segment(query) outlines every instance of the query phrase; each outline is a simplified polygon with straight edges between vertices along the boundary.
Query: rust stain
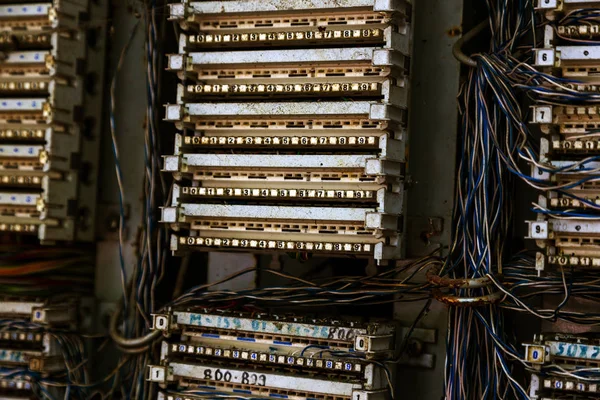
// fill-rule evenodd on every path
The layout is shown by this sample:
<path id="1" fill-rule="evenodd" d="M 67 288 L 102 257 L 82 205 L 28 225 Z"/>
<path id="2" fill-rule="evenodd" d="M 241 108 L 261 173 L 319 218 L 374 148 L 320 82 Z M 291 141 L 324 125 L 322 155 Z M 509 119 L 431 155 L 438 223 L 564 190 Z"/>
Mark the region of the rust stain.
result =
<path id="1" fill-rule="evenodd" d="M 453 289 L 462 289 L 477 288 L 481 288 L 481 280 L 470 279 L 462 278 L 454 279 L 447 277 L 443 277 L 438 274 L 439 272 L 435 267 L 427 271 L 426 276 L 428 282 L 435 286 L 448 288 Z M 491 280 L 487 279 L 485 280 L 487 283 L 491 283 Z M 498 277 L 502 277 L 499 274 Z"/>
<path id="2" fill-rule="evenodd" d="M 439 276 L 435 270 L 429 270 L 426 274 L 427 280 L 432 284 L 438 286 L 450 288 L 450 289 L 465 288 L 469 286 L 469 279 L 452 279 L 447 277 L 443 277 Z"/>
<path id="3" fill-rule="evenodd" d="M 462 28 L 459 26 L 455 26 L 446 31 L 446 34 L 450 37 L 454 37 L 458 36 L 462 34 Z"/>
<path id="4" fill-rule="evenodd" d="M 432 292 L 433 297 L 438 301 L 447 305 L 457 307 L 476 307 L 498 303 L 502 301 L 502 297 L 494 297 L 491 295 L 483 296 L 476 298 L 464 298 L 443 293 L 443 292 L 435 288 Z"/>

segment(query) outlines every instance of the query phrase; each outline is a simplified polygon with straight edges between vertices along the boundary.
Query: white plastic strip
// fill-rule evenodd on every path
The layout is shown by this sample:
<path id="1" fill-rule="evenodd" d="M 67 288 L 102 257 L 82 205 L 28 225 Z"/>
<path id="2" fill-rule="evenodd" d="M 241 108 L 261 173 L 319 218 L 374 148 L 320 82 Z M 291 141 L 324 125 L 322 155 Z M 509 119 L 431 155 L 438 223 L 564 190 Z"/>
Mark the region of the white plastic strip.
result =
<path id="1" fill-rule="evenodd" d="M 39 158 L 40 151 L 43 151 L 44 147 L 39 145 L 0 145 L 0 159 L 5 158 L 11 157 L 22 158 Z"/>
<path id="2" fill-rule="evenodd" d="M 32 315 L 33 309 L 38 308 L 43 306 L 45 304 L 38 302 L 18 302 L 4 301 L 0 301 L 0 315 L 4 316 L 13 315 Z"/>
<path id="3" fill-rule="evenodd" d="M 290 63 L 312 63 L 342 61 L 350 62 L 373 61 L 373 56 L 374 48 L 370 47 L 358 47 L 354 48 L 312 49 L 278 50 L 244 51 L 210 52 L 192 52 L 188 54 L 189 62 L 194 65 L 200 65 L 202 69 L 212 65 L 255 64 L 277 63 L 281 62 Z"/>
<path id="4" fill-rule="evenodd" d="M 20 52 L 8 52 L 6 59 L 1 62 L 11 64 L 16 64 L 25 63 L 29 64 L 34 63 L 45 63 L 46 56 L 50 54 L 49 52 L 45 51 L 24 51 Z"/>
<path id="5" fill-rule="evenodd" d="M 579 343 L 573 343 L 554 341 L 545 342 L 550 349 L 550 355 L 555 357 L 579 359 L 590 360 L 600 360 L 600 346 L 591 345 Z"/>
<path id="6" fill-rule="evenodd" d="M 178 363 L 170 363 L 169 366 L 172 370 L 173 376 L 178 377 L 198 379 L 244 385 L 252 385 L 256 386 L 303 392 L 320 393 L 325 393 L 329 395 L 346 396 L 351 397 L 354 389 L 361 389 L 361 385 L 345 382 L 334 381 L 327 379 L 314 379 L 296 376 L 289 374 L 263 373 L 257 372 L 253 370 L 248 371 Z"/>
<path id="7" fill-rule="evenodd" d="M 27 98 L 19 99 L 12 99 L 2 98 L 0 101 L 0 112 L 28 111 L 42 111 L 44 103 L 43 99 L 36 98 L 34 99 Z"/>
<path id="8" fill-rule="evenodd" d="M 326 170 L 353 169 L 365 169 L 368 160 L 374 157 L 371 155 L 276 155 L 266 154 L 262 155 L 226 154 L 221 155 L 217 154 L 184 154 L 185 163 L 187 167 L 224 168 L 258 168 L 262 169 L 279 168 L 326 169 Z"/>
<path id="9" fill-rule="evenodd" d="M 174 312 L 177 323 L 181 325 L 187 325 L 217 329 L 229 329 L 249 332 L 274 334 L 278 335 L 333 340 L 338 340 L 338 336 L 343 332 L 343 337 L 351 341 L 358 335 L 363 335 L 368 332 L 364 329 L 349 327 L 341 327 L 327 326 L 314 324 L 296 323 L 281 321 L 272 321 L 257 319 L 244 318 L 185 312 Z"/>
<path id="10" fill-rule="evenodd" d="M 241 219 L 245 220 L 250 219 L 262 219 L 285 220 L 297 221 L 301 220 L 308 221 L 354 221 L 364 224 L 368 214 L 377 211 L 371 208 L 348 208 L 281 206 L 239 205 L 203 204 L 193 204 L 185 203 L 180 205 L 181 209 L 181 214 L 186 217 L 208 218 L 212 219 L 227 218 Z"/>
<path id="11" fill-rule="evenodd" d="M 0 192 L 0 205 L 4 206 L 8 205 L 13 206 L 36 206 L 37 202 L 40 198 L 39 194 L 16 193 L 12 193 Z"/>
<path id="12" fill-rule="evenodd" d="M 280 11 L 314 10 L 319 9 L 336 9 L 362 7 L 372 7 L 374 11 L 391 11 L 392 7 L 397 7 L 395 3 L 402 3 L 396 0 L 308 0 L 282 1 L 248 0 L 242 1 L 198 1 L 190 3 L 190 7 L 193 13 L 215 14 L 249 12 Z"/>
<path id="13" fill-rule="evenodd" d="M 4 5 L 0 5 L 0 17 L 16 18 L 23 17 L 28 17 L 45 16 L 49 15 L 50 9 L 52 8 L 50 3 L 35 3 L 33 4 L 20 4 Z"/>

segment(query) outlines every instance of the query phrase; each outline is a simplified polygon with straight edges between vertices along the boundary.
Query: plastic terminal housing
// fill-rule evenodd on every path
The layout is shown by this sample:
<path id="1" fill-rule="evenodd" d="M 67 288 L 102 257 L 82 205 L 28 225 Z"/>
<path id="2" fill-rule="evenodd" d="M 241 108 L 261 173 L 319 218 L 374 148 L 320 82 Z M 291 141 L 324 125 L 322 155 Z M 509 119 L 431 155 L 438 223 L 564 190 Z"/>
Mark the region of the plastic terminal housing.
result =
<path id="1" fill-rule="evenodd" d="M 200 250 L 286 251 L 367 257 L 382 263 L 403 257 L 403 227 L 405 159 L 411 44 L 411 4 L 401 0 L 312 0 L 299 2 L 292 7 L 287 2 L 233 1 L 185 1 L 169 5 L 169 18 L 179 23 L 183 30 L 179 38 L 179 53 L 168 55 L 167 68 L 182 79 L 173 103 L 166 105 L 165 119 L 182 131 L 176 138 L 173 154 L 164 157 L 164 170 L 172 173 L 177 182 L 171 205 L 162 209 L 162 222 L 170 224 L 176 233 L 171 240 L 171 249 L 176 253 Z"/>
<path id="2" fill-rule="evenodd" d="M 256 315 L 233 313 L 217 315 L 206 312 L 173 311 L 166 314 L 153 314 L 153 328 L 170 336 L 162 343 L 161 364 L 148 366 L 148 380 L 166 387 L 172 385 L 194 387 L 196 378 L 220 391 L 244 389 L 254 394 L 276 393 L 292 395 L 296 398 L 308 398 L 326 395 L 342 399 L 351 399 L 364 395 L 371 399 L 384 398 L 387 384 L 383 369 L 374 360 L 393 356 L 396 330 L 396 326 L 391 324 L 314 319 L 290 316 Z M 172 334 L 178 333 L 179 340 L 172 339 Z M 363 353 L 362 357 L 350 356 Z"/>
<path id="3" fill-rule="evenodd" d="M 0 231 L 4 231 L 37 236 L 42 243 L 55 243 L 59 241 L 91 241 L 94 235 L 93 222 L 95 203 L 95 182 L 83 189 L 79 178 L 82 162 L 95 168 L 98 156 L 99 132 L 89 132 L 83 121 L 101 119 L 101 94 L 85 88 L 84 80 L 87 75 L 102 76 L 104 49 L 101 36 L 95 49 L 88 47 L 86 41 L 87 30 L 83 28 L 87 18 L 101 19 L 107 14 L 103 4 L 86 0 L 71 1 L 17 1 L 13 4 L 4 0 L 0 6 L 0 49 L 4 56 L 0 62 L 0 207 L 3 211 L 0 217 Z M 89 220 L 82 220 L 80 215 L 89 215 Z"/>

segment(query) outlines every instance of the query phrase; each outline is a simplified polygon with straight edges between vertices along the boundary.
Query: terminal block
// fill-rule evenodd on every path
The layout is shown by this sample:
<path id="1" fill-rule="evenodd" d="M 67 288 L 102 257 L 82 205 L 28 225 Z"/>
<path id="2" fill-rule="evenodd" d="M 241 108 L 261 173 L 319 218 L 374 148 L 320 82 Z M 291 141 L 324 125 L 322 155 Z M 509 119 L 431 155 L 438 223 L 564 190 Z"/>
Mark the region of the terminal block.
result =
<path id="1" fill-rule="evenodd" d="M 171 225 L 176 232 L 171 241 L 171 249 L 178 254 L 192 250 L 235 250 L 300 252 L 360 256 L 383 263 L 403 257 L 403 221 L 410 63 L 410 3 L 403 1 L 359 0 L 335 1 L 322 0 L 290 6 L 286 2 L 232 1 L 226 3 L 210 1 L 169 4 L 170 19 L 179 23 L 184 30 L 179 39 L 179 53 L 168 56 L 168 69 L 177 73 L 181 80 L 174 103 L 166 105 L 166 120 L 173 122 L 181 132 L 177 135 L 173 155 L 165 156 L 164 170 L 172 173 L 177 182 L 171 204 L 162 210 L 162 221 Z"/>
<path id="2" fill-rule="evenodd" d="M 102 20 L 106 15 L 105 4 L 87 0 L 55 1 L 27 1 L 3 2 L 0 6 L 0 50 L 3 56 L 0 60 L 0 209 L 0 231 L 36 235 L 42 243 L 54 243 L 58 241 L 88 241 L 93 240 L 96 178 L 102 98 L 98 89 L 103 74 L 104 42 L 100 29 L 85 27 L 90 19 Z M 94 46 L 88 46 L 89 36 L 94 36 Z"/>
<path id="3" fill-rule="evenodd" d="M 14 379 L 0 379 L 0 395 L 3 399 L 10 400 L 29 400 L 33 397 L 34 393 L 34 388 L 32 382 L 24 378 L 16 378 Z"/>
<path id="4" fill-rule="evenodd" d="M 600 394 L 600 386 L 596 381 L 588 379 L 585 370 L 600 363 L 600 341 L 595 336 L 582 336 L 567 334 L 543 334 L 535 337 L 533 342 L 525 344 L 525 360 L 530 363 L 535 372 L 531 375 L 530 398 L 535 400 L 558 399 L 596 399 Z M 578 370 L 582 370 L 581 375 L 578 374 Z"/>
<path id="5" fill-rule="evenodd" d="M 286 347 L 302 348 L 312 345 L 321 346 L 342 351 L 353 351 L 365 353 L 367 358 L 383 358 L 393 355 L 397 326 L 389 323 L 334 320 L 329 318 L 313 319 L 300 316 L 267 314 L 255 315 L 240 313 L 210 313 L 207 309 L 198 312 L 174 311 L 164 314 L 153 314 L 153 329 L 162 331 L 167 335 L 174 333 L 180 333 L 187 336 L 202 337 L 208 340 L 213 339 L 263 343 L 269 345 L 277 345 L 281 341 Z"/>
<path id="6" fill-rule="evenodd" d="M 387 27 L 392 26 L 400 33 L 407 33 L 411 14 L 410 2 L 402 0 L 345 0 L 339 1 L 321 0 L 297 3 L 292 6 L 284 1 L 262 2 L 257 0 L 243 1 L 229 1 L 225 3 L 218 1 L 195 1 L 183 0 L 169 5 L 169 19 L 178 22 L 185 31 L 195 32 L 186 43 L 189 47 L 202 46 L 229 47 L 292 46 L 296 45 L 304 47 L 333 44 L 380 43 L 381 39 L 378 34 Z"/>
<path id="7" fill-rule="evenodd" d="M 15 321 L 19 321 L 43 327 L 65 330 L 72 330 L 76 329 L 81 325 L 82 319 L 82 309 L 90 307 L 90 300 L 73 296 L 61 297 L 42 299 L 34 299 L 4 297 L 0 298 L 0 317 L 6 320 Z"/>
<path id="8" fill-rule="evenodd" d="M 26 368 L 30 371 L 40 373 L 47 374 L 65 370 L 65 362 L 61 352 L 60 345 L 58 339 L 49 333 L 45 333 L 40 330 L 28 330 L 8 329 L 0 332 L 0 367 L 7 368 Z"/>
<path id="9" fill-rule="evenodd" d="M 566 105 L 536 104 L 531 109 L 531 123 L 538 126 L 544 135 L 540 142 L 540 158 L 532 167 L 532 176 L 539 181 L 546 181 L 554 190 L 546 190 L 537 202 L 536 208 L 541 212 L 536 221 L 529 221 L 529 238 L 535 239 L 544 250 L 536 259 L 536 267 L 540 272 L 548 266 L 559 267 L 597 267 L 600 254 L 600 226 L 593 217 L 600 211 L 599 193 L 592 171 L 600 165 L 593 159 L 600 151 L 595 135 L 600 125 L 599 107 L 583 100 L 578 103 L 575 99 Z M 598 29 L 593 20 L 586 20 L 587 11 L 598 4 L 594 1 L 568 0 L 564 1 L 538 0 L 537 8 L 550 22 L 545 24 L 543 47 L 534 50 L 534 65 L 542 71 L 564 79 L 566 93 L 596 94 L 600 88 L 599 74 L 600 54 L 594 43 Z"/>
<path id="10" fill-rule="evenodd" d="M 297 316 L 255 315 L 239 313 L 222 313 L 174 311 L 167 314 L 153 314 L 153 328 L 163 331 L 169 337 L 162 343 L 161 364 L 148 366 L 148 380 L 159 383 L 164 388 L 175 387 L 192 389 L 200 385 L 204 388 L 210 387 L 217 392 L 245 394 L 254 396 L 275 397 L 284 396 L 295 399 L 320 398 L 351 399 L 386 399 L 388 395 L 388 381 L 390 370 L 383 360 L 393 357 L 396 327 L 388 324 L 302 318 Z"/>

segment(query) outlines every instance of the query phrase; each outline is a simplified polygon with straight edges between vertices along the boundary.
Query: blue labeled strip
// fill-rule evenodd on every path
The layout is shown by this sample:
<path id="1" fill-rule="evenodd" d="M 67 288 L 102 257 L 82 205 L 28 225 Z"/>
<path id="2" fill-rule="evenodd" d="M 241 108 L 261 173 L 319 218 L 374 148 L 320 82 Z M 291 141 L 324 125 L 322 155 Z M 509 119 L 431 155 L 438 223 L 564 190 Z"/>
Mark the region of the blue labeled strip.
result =
<path id="1" fill-rule="evenodd" d="M 277 398 L 281 398 L 285 399 L 289 397 L 287 395 L 273 394 L 268 395 L 271 397 Z"/>
<path id="2" fill-rule="evenodd" d="M 220 338 L 220 335 L 216 334 L 203 333 L 202 336 L 203 337 L 214 338 L 218 338 L 216 339 Z"/>
<path id="3" fill-rule="evenodd" d="M 281 341 L 275 340 L 273 342 L 274 344 L 290 346 L 292 345 L 292 342 L 285 341 Z"/>
<path id="4" fill-rule="evenodd" d="M 252 394 L 252 392 L 248 390 L 234 389 L 233 388 L 233 392 L 236 393 L 248 394 Z"/>
<path id="5" fill-rule="evenodd" d="M 253 338 L 241 337 L 237 337 L 238 342 L 239 341 L 253 342 L 257 341 Z"/>

